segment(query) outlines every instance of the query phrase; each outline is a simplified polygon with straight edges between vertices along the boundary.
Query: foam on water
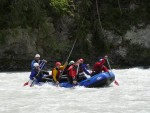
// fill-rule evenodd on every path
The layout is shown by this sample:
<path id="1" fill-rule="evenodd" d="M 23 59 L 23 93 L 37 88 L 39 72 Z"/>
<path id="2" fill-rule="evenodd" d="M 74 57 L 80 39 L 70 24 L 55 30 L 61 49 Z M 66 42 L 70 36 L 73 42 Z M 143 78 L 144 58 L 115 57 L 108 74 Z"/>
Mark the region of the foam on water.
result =
<path id="1" fill-rule="evenodd" d="M 0 113 L 150 113 L 150 87 L 149 83 L 150 79 L 150 69 L 131 68 L 133 69 L 127 69 L 111 70 L 116 74 L 116 79 L 120 85 L 119 87 L 113 83 L 110 87 L 104 88 L 90 88 L 92 89 L 81 87 L 77 87 L 73 89 L 69 89 L 57 87 L 46 84 L 42 86 L 27 87 L 23 87 L 23 84 L 28 81 L 29 72 L 4 73 L 0 73 Z"/>

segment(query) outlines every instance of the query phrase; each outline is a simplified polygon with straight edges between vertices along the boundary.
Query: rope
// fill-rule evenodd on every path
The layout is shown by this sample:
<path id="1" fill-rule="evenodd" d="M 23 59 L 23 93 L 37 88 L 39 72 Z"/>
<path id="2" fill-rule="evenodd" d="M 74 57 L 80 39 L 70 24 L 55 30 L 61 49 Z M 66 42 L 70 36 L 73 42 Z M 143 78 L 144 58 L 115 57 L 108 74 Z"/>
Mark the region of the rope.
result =
<path id="1" fill-rule="evenodd" d="M 101 30 L 104 37 L 105 37 L 104 32 L 102 25 L 102 24 L 100 16 L 98 4 L 97 0 L 96 0 L 96 4 L 97 12 L 98 17 Z"/>
<path id="2" fill-rule="evenodd" d="M 70 52 L 67 58 L 65 63 L 68 62 L 68 61 L 73 50 L 77 40 L 77 37 L 74 42 Z"/>

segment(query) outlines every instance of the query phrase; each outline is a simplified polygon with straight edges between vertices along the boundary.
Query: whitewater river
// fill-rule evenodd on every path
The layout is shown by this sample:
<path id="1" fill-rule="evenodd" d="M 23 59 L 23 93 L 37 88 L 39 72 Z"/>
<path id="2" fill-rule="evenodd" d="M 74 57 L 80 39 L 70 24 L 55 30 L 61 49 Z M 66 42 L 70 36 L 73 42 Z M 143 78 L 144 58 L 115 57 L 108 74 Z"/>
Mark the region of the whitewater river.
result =
<path id="1" fill-rule="evenodd" d="M 110 87 L 104 88 L 92 88 L 92 89 L 81 87 L 77 87 L 74 89 L 69 89 L 56 87 L 48 85 L 41 86 L 27 87 L 29 86 L 23 87 L 23 84 L 28 81 L 29 72 L 16 72 L 0 73 L 0 113 L 150 113 L 150 69 L 131 68 L 133 69 L 125 69 L 113 70 L 116 76 L 116 80 L 119 82 L 120 86 L 116 86 L 113 82 Z"/>

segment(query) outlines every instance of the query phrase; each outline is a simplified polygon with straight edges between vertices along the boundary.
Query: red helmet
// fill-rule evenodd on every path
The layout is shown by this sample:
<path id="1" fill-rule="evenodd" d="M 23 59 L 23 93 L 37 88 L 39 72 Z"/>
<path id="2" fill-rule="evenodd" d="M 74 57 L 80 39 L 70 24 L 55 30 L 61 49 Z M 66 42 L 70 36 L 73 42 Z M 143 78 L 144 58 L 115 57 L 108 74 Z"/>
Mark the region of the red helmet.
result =
<path id="1" fill-rule="evenodd" d="M 78 60 L 81 60 L 79 61 L 83 63 L 84 61 L 82 58 Z"/>
<path id="2" fill-rule="evenodd" d="M 61 66 L 61 63 L 60 62 L 56 62 L 55 65 L 56 66 Z"/>

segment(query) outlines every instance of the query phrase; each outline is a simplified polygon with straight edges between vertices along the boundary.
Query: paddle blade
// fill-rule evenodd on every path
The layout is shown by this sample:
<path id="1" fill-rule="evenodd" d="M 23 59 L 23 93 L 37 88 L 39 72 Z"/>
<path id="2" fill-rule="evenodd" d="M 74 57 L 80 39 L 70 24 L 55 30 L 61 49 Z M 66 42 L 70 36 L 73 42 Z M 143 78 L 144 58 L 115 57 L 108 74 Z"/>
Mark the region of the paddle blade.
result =
<path id="1" fill-rule="evenodd" d="M 34 85 L 34 83 L 31 83 L 30 87 L 33 87 Z"/>
<path id="2" fill-rule="evenodd" d="M 118 86 L 119 86 L 119 84 L 115 79 L 114 83 Z"/>
<path id="3" fill-rule="evenodd" d="M 33 87 L 35 83 L 34 79 L 30 85 L 30 87 Z"/>
<path id="4" fill-rule="evenodd" d="M 23 87 L 24 86 L 28 85 L 28 83 L 30 82 L 28 82 L 24 83 Z"/>

